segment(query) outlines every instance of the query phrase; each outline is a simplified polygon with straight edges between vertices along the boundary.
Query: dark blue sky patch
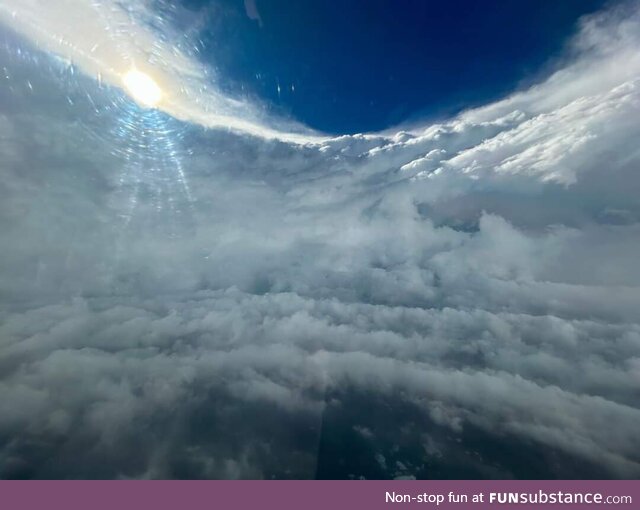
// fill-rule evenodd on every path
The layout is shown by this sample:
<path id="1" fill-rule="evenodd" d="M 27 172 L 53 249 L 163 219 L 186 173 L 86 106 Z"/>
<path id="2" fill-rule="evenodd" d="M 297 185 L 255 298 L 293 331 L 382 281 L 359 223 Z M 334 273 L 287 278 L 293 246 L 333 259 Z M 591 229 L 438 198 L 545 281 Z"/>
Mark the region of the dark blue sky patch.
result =
<path id="1" fill-rule="evenodd" d="M 333 133 L 346 133 L 381 130 L 404 121 L 450 115 L 465 108 L 496 99 L 548 69 L 549 60 L 561 53 L 564 44 L 575 31 L 578 17 L 603 7 L 605 0 L 566 0 L 559 2 L 532 0 L 492 0 L 485 2 L 465 0 L 433 1 L 345 0 L 330 2 L 315 0 L 254 0 L 183 0 L 185 6 L 195 11 L 202 9 L 214 12 L 202 36 L 205 46 L 203 54 L 218 70 L 222 86 L 230 93 L 260 98 L 270 109 L 294 118 L 316 129 Z"/>

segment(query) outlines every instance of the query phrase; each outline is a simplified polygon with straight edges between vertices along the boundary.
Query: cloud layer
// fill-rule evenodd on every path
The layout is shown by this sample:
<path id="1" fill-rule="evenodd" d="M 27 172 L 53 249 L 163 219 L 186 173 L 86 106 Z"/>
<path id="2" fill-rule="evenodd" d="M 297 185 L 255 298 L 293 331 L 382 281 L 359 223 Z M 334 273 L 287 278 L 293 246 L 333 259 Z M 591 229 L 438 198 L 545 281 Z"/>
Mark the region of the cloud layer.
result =
<path id="1" fill-rule="evenodd" d="M 0 473 L 5 477 L 311 477 L 315 476 L 640 477 L 640 273 L 636 264 L 640 253 L 640 150 L 640 9 L 632 2 L 585 20 L 562 67 L 542 84 L 439 124 L 389 133 L 306 139 L 216 130 L 192 117 L 139 110 L 115 87 L 104 86 L 7 33 L 1 55 L 7 86 L 0 89 L 0 152 L 3 162 L 0 195 Z M 186 76 L 202 71 L 186 56 Z M 32 17 L 54 24 L 53 13 Z M 34 8 L 38 2 L 20 2 L 21 9 Z M 247 119 L 242 106 L 233 118 Z"/>

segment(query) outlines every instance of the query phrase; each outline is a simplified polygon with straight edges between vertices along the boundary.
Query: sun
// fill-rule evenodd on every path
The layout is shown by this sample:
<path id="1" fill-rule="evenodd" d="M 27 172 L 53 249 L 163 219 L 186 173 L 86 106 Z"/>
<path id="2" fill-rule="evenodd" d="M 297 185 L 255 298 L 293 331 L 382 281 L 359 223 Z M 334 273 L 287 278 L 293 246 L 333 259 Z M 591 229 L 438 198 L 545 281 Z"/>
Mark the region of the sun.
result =
<path id="1" fill-rule="evenodd" d="M 131 69 L 123 75 L 123 82 L 129 94 L 141 105 L 147 107 L 152 108 L 158 105 L 163 95 L 162 91 L 158 84 L 147 74 L 136 69 Z"/>

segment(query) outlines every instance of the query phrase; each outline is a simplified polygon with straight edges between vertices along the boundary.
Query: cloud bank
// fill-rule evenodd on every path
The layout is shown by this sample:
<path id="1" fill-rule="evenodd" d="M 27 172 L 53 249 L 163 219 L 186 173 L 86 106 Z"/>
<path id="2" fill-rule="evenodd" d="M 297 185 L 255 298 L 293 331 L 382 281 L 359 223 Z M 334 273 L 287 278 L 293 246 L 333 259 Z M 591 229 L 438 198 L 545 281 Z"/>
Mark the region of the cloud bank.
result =
<path id="1" fill-rule="evenodd" d="M 245 101 L 222 94 L 216 87 L 216 73 L 211 67 L 202 65 L 197 58 L 201 49 L 197 35 L 203 21 L 191 21 L 186 32 L 172 24 L 171 20 L 185 14 L 174 4 L 163 1 L 138 0 L 123 2 L 112 0 L 62 0 L 54 3 L 42 0 L 7 0 L 0 5 L 0 22 L 26 37 L 39 48 L 76 67 L 82 72 L 112 87 L 123 88 L 123 78 L 129 70 L 136 69 L 152 77 L 165 93 L 158 108 L 175 118 L 213 128 L 224 128 L 264 137 L 275 137 L 295 142 L 304 142 L 319 138 L 295 123 L 266 119 L 260 108 Z"/>
<path id="2" fill-rule="evenodd" d="M 640 477 L 640 274 L 637 263 L 640 252 L 640 150 L 640 7 L 632 2 L 585 19 L 563 66 L 545 81 L 500 101 L 433 125 L 389 133 L 295 140 L 262 132 L 217 129 L 206 108 L 194 116 L 136 108 L 114 84 L 120 70 L 113 66 L 112 88 L 91 77 L 113 60 L 112 47 L 81 56 L 86 34 L 55 43 L 47 34 L 62 21 L 33 0 L 14 4 L 16 27 L 31 43 L 7 32 L 0 56 L 4 68 L 0 138 L 3 176 L 0 189 L 0 472 L 3 477 L 295 478 L 322 477 Z M 163 41 L 142 21 L 127 55 Z M 170 56 L 165 62 L 181 63 L 167 80 L 201 75 L 194 58 Z M 80 72 L 49 56 L 71 47 Z M 106 16 L 121 16 L 120 3 L 95 5 Z M 96 16 L 86 15 L 81 26 L 100 34 Z M 245 106 L 228 114 L 245 123 Z M 14 16 L 5 2 L 2 19 Z"/>

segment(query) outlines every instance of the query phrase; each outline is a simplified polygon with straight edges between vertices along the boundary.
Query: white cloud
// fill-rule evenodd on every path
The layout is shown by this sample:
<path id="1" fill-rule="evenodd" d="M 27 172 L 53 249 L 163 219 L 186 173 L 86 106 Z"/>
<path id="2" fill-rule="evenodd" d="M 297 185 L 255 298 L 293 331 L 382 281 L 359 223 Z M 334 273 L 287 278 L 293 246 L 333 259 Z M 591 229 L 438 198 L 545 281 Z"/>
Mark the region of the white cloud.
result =
<path id="1" fill-rule="evenodd" d="M 146 0 L 137 0 L 125 3 L 112 0 L 61 0 L 54 3 L 46 0 L 7 0 L 0 5 L 0 22 L 28 38 L 38 47 L 79 68 L 81 72 L 108 85 L 125 90 L 123 79 L 127 72 L 134 68 L 152 77 L 163 91 L 163 99 L 156 107 L 182 121 L 198 123 L 207 127 L 226 128 L 265 137 L 275 137 L 297 142 L 322 140 L 298 125 L 296 133 L 270 126 L 255 107 L 244 101 L 223 95 L 217 88 L 214 72 L 196 59 L 197 49 L 192 46 L 193 42 L 155 15 L 153 3 Z M 291 128 L 294 123 L 290 121 L 286 127 Z"/>
<path id="2" fill-rule="evenodd" d="M 0 97 L 9 106 L 0 118 L 0 150 L 3 158 L 0 203 L 0 469 L 4 476 L 57 477 L 314 477 L 322 434 L 330 434 L 331 413 L 342 404 L 357 408 L 358 421 L 343 426 L 371 446 L 371 463 L 384 458 L 389 477 L 424 475 L 415 459 L 400 458 L 401 444 L 385 447 L 385 427 L 399 439 L 410 433 L 407 405 L 421 417 L 412 445 L 421 444 L 425 462 L 468 462 L 476 476 L 517 476 L 519 467 L 478 444 L 515 444 L 556 460 L 541 476 L 639 476 L 640 274 L 636 266 L 640 247 L 638 80 L 640 76 L 637 3 L 584 21 L 574 54 L 561 70 L 539 85 L 440 124 L 389 134 L 353 135 L 301 144 L 252 128 L 251 134 L 200 128 L 227 121 L 206 111 L 190 114 L 199 103 L 185 92 L 183 110 L 165 109 L 186 124 L 161 114 L 106 108 L 117 94 L 80 75 L 62 77 L 44 54 L 28 49 L 31 58 L 16 58 L 7 47 L 0 56 L 12 73 Z M 50 35 L 69 23 L 34 0 L 16 3 L 16 28 L 51 52 L 72 51 L 76 63 L 90 76 L 122 55 L 106 47 L 95 57 L 84 55 L 87 32 L 56 42 Z M 125 53 L 137 55 L 155 35 L 116 7 L 102 3 L 96 8 L 141 36 Z M 188 55 L 167 55 L 159 46 L 170 75 L 202 80 L 202 71 Z M 244 127 L 252 107 L 232 104 L 228 113 Z M 390 410 L 383 419 L 367 410 L 368 401 Z M 217 93 L 209 91 L 200 100 L 214 101 Z M 152 133 L 144 139 L 136 126 Z M 6 1 L 2 16 L 12 16 Z"/>

